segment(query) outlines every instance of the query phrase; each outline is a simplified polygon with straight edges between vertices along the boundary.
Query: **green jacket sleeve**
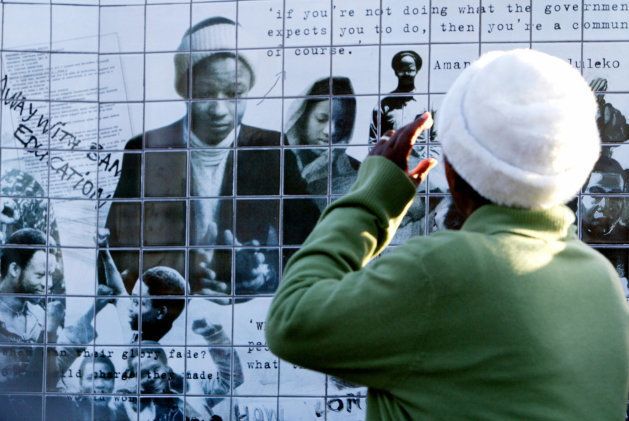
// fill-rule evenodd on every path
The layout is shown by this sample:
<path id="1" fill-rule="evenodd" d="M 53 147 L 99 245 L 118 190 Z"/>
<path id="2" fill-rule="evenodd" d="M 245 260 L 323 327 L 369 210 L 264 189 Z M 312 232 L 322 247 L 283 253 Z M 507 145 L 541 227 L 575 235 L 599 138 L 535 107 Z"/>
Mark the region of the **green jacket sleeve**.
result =
<path id="1" fill-rule="evenodd" d="M 331 204 L 323 213 L 317 225 L 302 247 L 287 263 L 282 281 L 267 316 L 266 329 L 267 342 L 272 351 L 281 358 L 298 365 L 337 376 L 353 382 L 376 388 L 385 388 L 409 370 L 408 366 L 416 358 L 418 315 L 418 300 L 428 300 L 427 276 L 416 256 L 403 246 L 365 266 L 388 244 L 415 195 L 416 188 L 404 172 L 387 159 L 380 157 L 370 157 L 362 164 L 357 180 L 349 194 Z"/>

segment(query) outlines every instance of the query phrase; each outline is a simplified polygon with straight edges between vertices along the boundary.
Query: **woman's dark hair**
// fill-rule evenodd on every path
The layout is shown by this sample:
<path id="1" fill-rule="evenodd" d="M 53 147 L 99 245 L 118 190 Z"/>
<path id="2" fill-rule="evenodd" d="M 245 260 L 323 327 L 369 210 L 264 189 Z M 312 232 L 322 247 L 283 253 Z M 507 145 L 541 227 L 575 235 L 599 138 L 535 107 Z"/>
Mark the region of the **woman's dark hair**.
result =
<path id="1" fill-rule="evenodd" d="M 332 124 L 336 124 L 334 138 L 330 140 L 333 143 L 340 143 L 347 142 L 351 139 L 356 113 L 356 101 L 354 97 L 344 96 L 345 95 L 354 95 L 353 87 L 349 78 L 345 77 L 333 77 L 329 78 L 321 79 L 314 83 L 306 95 L 313 98 L 306 98 L 304 111 L 295 124 L 298 131 L 298 139 L 304 139 L 303 130 L 306 126 L 305 122 L 314 108 L 319 102 L 327 100 L 338 101 L 341 105 L 342 115 L 336 115 L 332 116 Z"/>

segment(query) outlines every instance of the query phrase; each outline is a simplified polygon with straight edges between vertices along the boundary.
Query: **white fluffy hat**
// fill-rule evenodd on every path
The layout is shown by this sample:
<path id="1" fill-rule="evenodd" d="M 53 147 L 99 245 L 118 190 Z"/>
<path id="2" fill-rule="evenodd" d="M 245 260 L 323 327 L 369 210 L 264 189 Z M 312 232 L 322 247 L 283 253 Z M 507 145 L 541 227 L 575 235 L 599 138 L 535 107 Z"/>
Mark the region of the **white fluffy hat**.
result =
<path id="1" fill-rule="evenodd" d="M 229 54 L 239 58 L 251 71 L 251 86 L 253 86 L 255 77 L 251 60 L 245 50 L 235 51 L 236 45 L 236 32 L 238 25 L 233 21 L 224 17 L 211 17 L 200 22 L 190 28 L 184 35 L 178 48 L 178 53 L 174 56 L 175 68 L 175 88 L 178 94 L 183 97 L 189 97 L 187 92 L 189 73 L 189 69 L 202 60 L 217 54 Z"/>
<path id="2" fill-rule="evenodd" d="M 542 209 L 568 202 L 585 182 L 600 154 L 600 140 L 595 119 L 596 105 L 593 93 L 578 71 L 560 59 L 537 51 L 526 49 L 517 49 L 508 51 L 495 51 L 483 55 L 460 74 L 448 92 L 436 117 L 436 129 L 446 157 L 462 178 L 484 197 L 499 205 L 534 209 Z"/>

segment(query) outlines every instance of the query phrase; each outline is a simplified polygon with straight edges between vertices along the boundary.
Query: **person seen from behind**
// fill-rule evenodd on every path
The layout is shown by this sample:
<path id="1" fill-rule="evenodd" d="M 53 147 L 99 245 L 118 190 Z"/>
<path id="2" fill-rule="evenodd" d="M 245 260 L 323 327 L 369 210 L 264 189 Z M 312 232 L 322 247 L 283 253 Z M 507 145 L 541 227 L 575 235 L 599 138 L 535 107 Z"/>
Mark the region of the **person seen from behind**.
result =
<path id="1" fill-rule="evenodd" d="M 602 255 L 578 239 L 574 214 L 566 205 L 584 184 L 600 153 L 595 98 L 579 72 L 560 59 L 529 49 L 486 53 L 458 77 L 444 99 L 437 123 L 445 159 L 443 163 L 454 204 L 465 220 L 459 231 L 444 230 L 428 236 L 416 237 L 374 260 L 386 247 L 425 177 L 437 161 L 428 158 L 409 171 L 407 162 L 414 140 L 433 123 L 428 112 L 411 124 L 383 136 L 363 163 L 350 193 L 329 205 L 301 249 L 287 263 L 282 281 L 267 315 L 266 338 L 271 351 L 286 361 L 368 387 L 367 420 L 481 419 L 486 420 L 624 420 L 629 386 L 629 310 L 616 271 Z"/>

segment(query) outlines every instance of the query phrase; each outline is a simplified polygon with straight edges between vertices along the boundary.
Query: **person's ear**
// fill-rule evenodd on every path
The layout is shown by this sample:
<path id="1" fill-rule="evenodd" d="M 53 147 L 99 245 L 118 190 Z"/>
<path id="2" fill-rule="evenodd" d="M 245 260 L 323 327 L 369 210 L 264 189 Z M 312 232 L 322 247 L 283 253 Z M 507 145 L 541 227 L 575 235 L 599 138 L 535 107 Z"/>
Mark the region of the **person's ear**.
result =
<path id="1" fill-rule="evenodd" d="M 457 178 L 454 170 L 447 158 L 445 159 L 444 160 L 444 165 L 446 178 L 451 195 L 452 193 L 457 192 L 458 187 L 456 182 Z"/>
<path id="2" fill-rule="evenodd" d="M 163 320 L 166 316 L 168 312 L 168 310 L 167 306 L 163 305 L 158 309 L 157 315 L 157 319 L 159 320 Z"/>
<path id="3" fill-rule="evenodd" d="M 13 278 L 18 278 L 21 274 L 22 270 L 19 265 L 15 262 L 11 262 L 9 265 L 8 270 L 8 274 Z"/>

